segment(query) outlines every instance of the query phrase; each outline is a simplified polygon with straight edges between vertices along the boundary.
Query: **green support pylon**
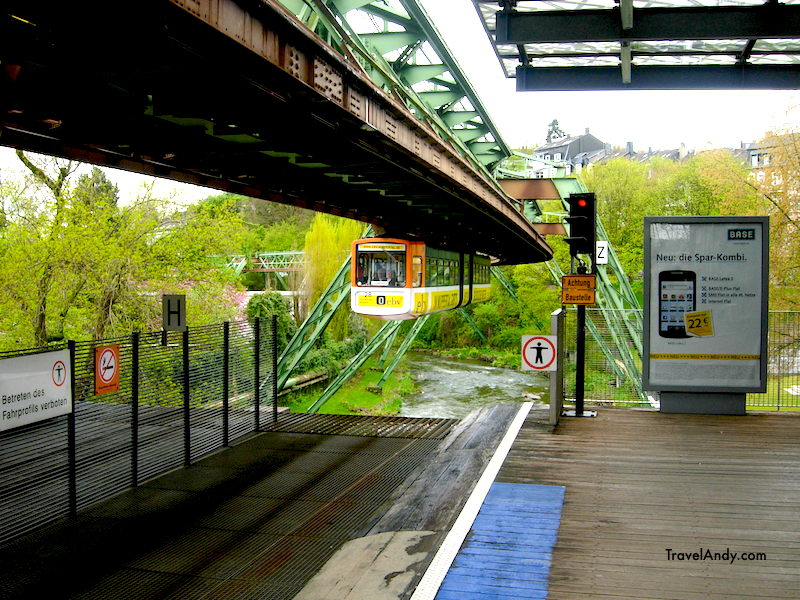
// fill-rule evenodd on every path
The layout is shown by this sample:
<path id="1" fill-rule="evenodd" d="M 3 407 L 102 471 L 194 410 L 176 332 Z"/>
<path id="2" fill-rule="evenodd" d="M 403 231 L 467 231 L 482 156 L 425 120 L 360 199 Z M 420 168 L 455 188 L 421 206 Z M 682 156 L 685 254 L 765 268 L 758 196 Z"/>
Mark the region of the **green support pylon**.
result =
<path id="1" fill-rule="evenodd" d="M 426 314 L 416 319 L 410 330 L 404 338 L 394 356 L 386 368 L 376 386 L 382 388 L 384 384 L 402 358 L 408 350 L 420 331 L 427 321 L 431 314 Z M 389 338 L 393 341 L 396 335 Z M 399 331 L 399 327 L 398 329 L 394 331 Z"/>
<path id="2" fill-rule="evenodd" d="M 457 309 L 459 313 L 462 317 L 470 326 L 476 333 L 480 338 L 485 345 L 488 341 L 484 333 L 482 332 L 469 313 L 464 307 L 462 307 Z"/>
<path id="3" fill-rule="evenodd" d="M 587 313 L 587 328 L 617 375 L 631 382 L 640 399 L 645 400 L 646 396 L 641 384 L 641 317 L 640 304 L 631 287 L 627 276 L 619 261 L 613 246 L 609 243 L 609 265 L 596 265 L 595 269 L 598 285 L 596 294 L 598 310 L 605 324 L 612 343 L 610 347 L 592 320 L 591 314 Z M 576 178 L 561 178 L 552 180 L 561 198 L 564 211 L 568 212 L 566 199 L 570 194 L 587 192 L 585 188 Z M 560 285 L 563 272 L 554 260 L 547 263 L 553 277 Z M 607 240 L 607 236 L 601 220 L 597 218 L 597 239 Z M 616 349 L 623 366 L 618 365 L 612 347 Z M 611 281 L 609 271 L 614 274 L 618 284 L 614 285 Z"/>
<path id="4" fill-rule="evenodd" d="M 491 271 L 496 280 L 502 285 L 509 295 L 516 303 L 521 304 L 521 300 L 518 295 L 513 285 L 503 272 L 500 267 L 492 266 Z M 545 325 L 536 315 L 532 315 L 534 321 L 536 325 L 540 330 L 544 330 Z"/>
<path id="5" fill-rule="evenodd" d="M 311 349 L 315 343 L 322 334 L 335 313 L 350 296 L 350 271 L 351 259 L 349 254 L 328 286 L 310 312 L 307 318 L 295 333 L 280 355 L 278 362 L 278 391 L 281 391 L 295 368 Z M 368 226 L 362 236 L 367 237 L 371 236 L 373 232 L 372 227 Z"/>
<path id="6" fill-rule="evenodd" d="M 384 345 L 384 349 L 380 357 L 376 366 L 377 370 L 383 369 L 383 366 L 391 352 L 393 346 L 399 332 L 399 328 L 396 328 L 387 340 Z"/>
<path id="7" fill-rule="evenodd" d="M 306 412 L 311 413 L 316 413 L 341 387 L 366 361 L 394 332 L 402 323 L 402 321 L 387 321 L 375 336 L 370 341 L 337 376 L 312 406 L 308 408 Z"/>

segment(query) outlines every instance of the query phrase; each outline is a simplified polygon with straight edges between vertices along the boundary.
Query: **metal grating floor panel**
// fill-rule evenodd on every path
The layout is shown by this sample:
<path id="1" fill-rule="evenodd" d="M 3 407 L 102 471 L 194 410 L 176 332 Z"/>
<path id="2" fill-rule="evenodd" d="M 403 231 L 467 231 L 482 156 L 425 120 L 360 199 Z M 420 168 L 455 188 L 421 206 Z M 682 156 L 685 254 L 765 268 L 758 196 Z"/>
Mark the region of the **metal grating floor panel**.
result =
<path id="1" fill-rule="evenodd" d="M 48 528 L 0 550 L 0 596 L 5 600 L 43 597 L 55 563 L 74 588 L 62 591 L 64 599 L 143 600 L 287 600 L 293 597 L 346 541 L 365 535 L 383 513 L 379 509 L 401 483 L 426 460 L 456 420 L 422 419 L 304 415 L 299 419 L 282 420 L 277 426 L 292 430 L 261 433 L 227 450 L 205 458 L 191 467 L 175 471 L 82 512 L 77 521 Z"/>
<path id="2" fill-rule="evenodd" d="M 393 438 L 442 439 L 456 420 L 450 419 L 399 417 L 378 417 L 346 415 L 333 415 L 298 413 L 282 413 L 277 423 L 269 423 L 262 425 L 262 431 L 279 431 L 301 433 L 312 433 L 334 435 Z"/>

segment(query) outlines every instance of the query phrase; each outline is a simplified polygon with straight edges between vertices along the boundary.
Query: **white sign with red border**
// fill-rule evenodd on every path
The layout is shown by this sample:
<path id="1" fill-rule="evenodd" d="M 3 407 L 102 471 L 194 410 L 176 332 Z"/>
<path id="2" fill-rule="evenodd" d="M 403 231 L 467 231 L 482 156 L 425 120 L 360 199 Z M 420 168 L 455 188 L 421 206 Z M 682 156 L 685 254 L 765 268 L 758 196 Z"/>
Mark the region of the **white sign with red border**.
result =
<path id="1" fill-rule="evenodd" d="M 20 426 L 45 420 L 72 412 L 72 398 L 69 350 L 61 350 L 0 360 L 0 431 L 12 429 Z"/>
<path id="2" fill-rule="evenodd" d="M 557 340 L 556 336 L 533 335 L 535 336 L 522 336 L 522 370 L 539 371 L 557 371 Z"/>

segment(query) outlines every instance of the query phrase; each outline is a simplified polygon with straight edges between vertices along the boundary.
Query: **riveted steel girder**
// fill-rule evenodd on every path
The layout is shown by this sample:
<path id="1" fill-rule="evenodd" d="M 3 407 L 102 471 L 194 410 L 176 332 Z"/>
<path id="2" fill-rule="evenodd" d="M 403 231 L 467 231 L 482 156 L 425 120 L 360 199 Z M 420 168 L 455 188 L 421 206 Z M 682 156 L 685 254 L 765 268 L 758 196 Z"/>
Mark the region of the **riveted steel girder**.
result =
<path id="1" fill-rule="evenodd" d="M 520 11 L 500 12 L 496 14 L 496 42 L 506 44 L 612 41 L 683 40 L 757 39 L 766 38 L 788 39 L 800 37 L 800 6 L 769 2 L 760 6 L 663 8 L 634 8 L 631 28 L 624 29 L 619 8 L 604 10 L 544 11 L 524 12 Z"/>

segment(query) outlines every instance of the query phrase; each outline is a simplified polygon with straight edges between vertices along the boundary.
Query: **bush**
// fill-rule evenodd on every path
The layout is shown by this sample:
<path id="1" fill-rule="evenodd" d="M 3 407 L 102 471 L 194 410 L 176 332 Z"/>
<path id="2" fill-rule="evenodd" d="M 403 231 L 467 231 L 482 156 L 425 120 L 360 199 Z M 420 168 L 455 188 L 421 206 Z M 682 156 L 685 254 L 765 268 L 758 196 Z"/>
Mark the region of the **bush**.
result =
<path id="1" fill-rule="evenodd" d="M 278 292 L 267 292 L 253 295 L 250 299 L 246 309 L 247 318 L 252 321 L 257 317 L 263 320 L 271 319 L 272 315 L 277 315 L 277 343 L 279 352 L 285 347 L 296 330 L 296 325 L 289 311 L 289 304 Z"/>

